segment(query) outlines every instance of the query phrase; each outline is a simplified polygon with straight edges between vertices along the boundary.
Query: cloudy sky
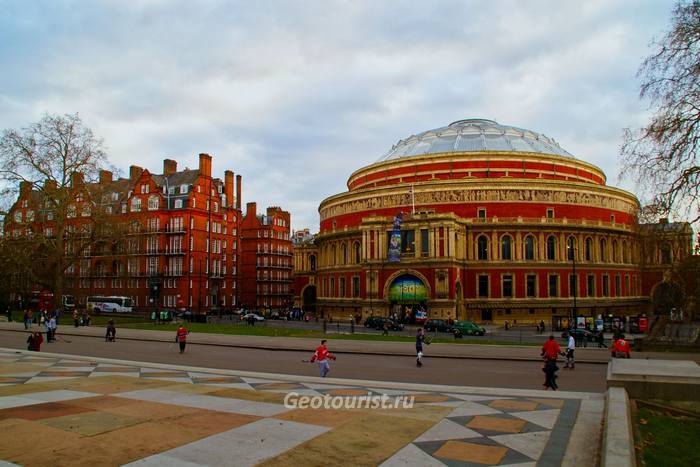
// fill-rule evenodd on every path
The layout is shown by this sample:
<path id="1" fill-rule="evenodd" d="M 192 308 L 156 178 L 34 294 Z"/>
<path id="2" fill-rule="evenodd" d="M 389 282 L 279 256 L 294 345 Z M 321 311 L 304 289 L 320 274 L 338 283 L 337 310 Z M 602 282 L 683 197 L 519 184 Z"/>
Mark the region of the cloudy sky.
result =
<path id="1" fill-rule="evenodd" d="M 243 202 L 257 201 L 259 208 L 278 204 L 292 213 L 293 228 L 318 230 L 318 203 L 324 198 L 345 190 L 348 176 L 357 168 L 377 161 L 399 139 L 464 118 L 487 118 L 540 132 L 557 140 L 568 152 L 605 170 L 609 184 L 635 191 L 631 181 L 619 180 L 619 150 L 623 128 L 643 125 L 648 116 L 647 103 L 638 100 L 639 81 L 635 76 L 640 63 L 650 52 L 649 43 L 667 30 L 673 2 L 656 0 L 516 1 L 332 1 L 178 1 L 174 0 L 54 1 L 0 0 L 0 128 L 20 128 L 40 119 L 44 113 L 77 113 L 105 141 L 111 162 L 125 174 L 133 163 L 160 174 L 164 157 L 175 158 L 181 167 L 197 168 L 197 153 L 211 153 L 217 177 L 227 168 L 243 176 Z"/>

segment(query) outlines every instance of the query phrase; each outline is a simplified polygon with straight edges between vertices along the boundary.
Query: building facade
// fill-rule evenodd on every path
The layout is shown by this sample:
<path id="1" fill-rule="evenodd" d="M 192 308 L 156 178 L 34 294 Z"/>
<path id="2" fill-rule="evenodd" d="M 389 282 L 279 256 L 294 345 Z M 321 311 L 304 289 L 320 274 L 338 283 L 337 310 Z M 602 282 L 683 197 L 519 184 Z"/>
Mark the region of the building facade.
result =
<path id="1" fill-rule="evenodd" d="M 25 235 L 40 236 L 48 242 L 60 238 L 65 244 L 65 268 L 63 292 L 74 296 L 79 304 L 84 304 L 88 296 L 123 296 L 132 298 L 135 308 L 145 310 L 152 308 L 187 309 L 203 314 L 217 310 L 234 308 L 240 302 L 238 261 L 240 248 L 239 227 L 241 220 L 241 176 L 226 170 L 223 181 L 211 175 L 212 159 L 208 154 L 200 154 L 198 170 L 177 170 L 177 161 L 164 159 L 162 174 L 155 174 L 136 166 L 131 166 L 128 178 L 113 179 L 111 171 L 100 171 L 99 182 L 85 183 L 81 174 L 75 173 L 69 186 L 58 189 L 51 180 L 38 190 L 28 182 L 21 183 L 19 196 L 6 217 L 4 229 L 6 237 L 19 238 Z M 65 213 L 56 212 L 57 203 L 50 201 L 57 197 L 70 197 Z M 93 236 L 95 228 L 112 232 L 99 238 Z"/>
<path id="2" fill-rule="evenodd" d="M 532 131 L 498 124 L 487 119 L 463 120 L 401 140 L 376 163 L 356 170 L 347 180 L 348 191 L 326 198 L 319 206 L 320 230 L 311 243 L 302 244 L 295 252 L 295 301 L 303 307 L 314 306 L 320 315 L 345 318 L 349 315 L 395 315 L 410 320 L 420 308 L 429 311 L 431 317 L 465 319 L 487 322 L 532 323 L 542 321 L 564 327 L 572 316 L 634 315 L 651 310 L 650 294 L 653 278 L 642 259 L 641 230 L 637 220 L 639 201 L 631 193 L 606 185 L 606 176 L 600 169 L 569 154 L 552 139 Z M 672 239 L 679 257 L 690 254 L 690 244 L 677 236 Z M 661 254 L 645 252 L 646 256 L 661 258 Z M 666 248 L 663 241 L 653 248 Z"/>
<path id="3" fill-rule="evenodd" d="M 257 214 L 256 203 L 247 203 L 246 213 L 241 222 L 240 232 L 242 249 L 241 270 L 241 306 L 251 309 L 281 310 L 291 308 L 293 296 L 292 291 L 292 242 L 290 236 L 290 213 L 278 207 L 268 207 L 265 214 Z"/>

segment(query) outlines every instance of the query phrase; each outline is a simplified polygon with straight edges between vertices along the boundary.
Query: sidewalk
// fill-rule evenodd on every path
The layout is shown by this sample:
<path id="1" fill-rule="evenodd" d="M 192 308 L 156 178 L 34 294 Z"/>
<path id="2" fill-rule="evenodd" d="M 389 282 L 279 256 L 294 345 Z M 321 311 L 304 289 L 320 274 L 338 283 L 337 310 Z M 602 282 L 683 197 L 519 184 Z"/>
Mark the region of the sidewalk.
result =
<path id="1" fill-rule="evenodd" d="M 270 350 L 310 352 L 318 345 L 318 339 L 283 337 L 192 333 L 188 338 L 188 343 L 194 344 L 246 348 L 258 348 Z M 431 358 L 461 358 L 507 360 L 541 361 L 539 347 L 530 346 L 502 345 L 446 344 L 435 343 L 430 346 L 428 351 Z M 412 342 L 393 342 L 332 339 L 333 352 L 340 354 L 393 355 L 412 356 L 416 353 Z M 134 340 L 172 342 L 175 334 L 170 331 L 159 331 L 118 328 L 117 338 L 121 340 Z M 610 359 L 609 350 L 595 347 L 576 348 L 576 362 L 581 363 L 607 364 Z M 58 336 L 89 336 L 104 339 L 105 329 L 101 327 L 74 327 L 65 325 L 58 328 Z M 679 354 L 664 352 L 633 352 L 633 358 L 645 358 L 665 360 L 691 360 L 700 361 L 700 354 Z M 12 322 L 0 322 L 0 331 L 26 332 L 22 323 Z M 542 343 L 547 339 L 543 336 Z"/>
<path id="2" fill-rule="evenodd" d="M 208 369 L 56 354 L 0 349 L 0 428 L 14 440 L 0 444 L 0 459 L 25 466 L 41 465 L 236 466 L 269 465 L 368 465 L 399 466 L 537 465 L 596 466 L 600 455 L 593 446 L 599 446 L 604 404 L 604 394 L 428 385 L 307 377 Z M 414 406 L 393 408 L 341 407 L 343 401 L 356 400 L 359 395 L 394 400 L 398 395 L 412 400 Z M 309 408 L 284 405 L 284 401 L 301 395 L 332 401 L 332 407 Z M 50 449 L 27 449 L 26 439 L 49 439 Z"/>

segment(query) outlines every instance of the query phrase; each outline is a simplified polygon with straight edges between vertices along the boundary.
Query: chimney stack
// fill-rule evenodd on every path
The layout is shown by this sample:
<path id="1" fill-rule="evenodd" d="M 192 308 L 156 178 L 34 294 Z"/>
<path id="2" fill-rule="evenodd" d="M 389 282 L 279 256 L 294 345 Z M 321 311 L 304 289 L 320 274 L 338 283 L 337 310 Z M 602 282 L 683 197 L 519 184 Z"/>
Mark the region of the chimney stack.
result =
<path id="1" fill-rule="evenodd" d="M 113 178 L 113 175 L 111 171 L 105 170 L 100 170 L 99 175 L 99 183 L 102 184 L 106 184 L 112 182 Z"/>
<path id="2" fill-rule="evenodd" d="M 28 197 L 32 189 L 32 182 L 28 181 L 21 181 L 19 185 L 20 192 L 20 196 L 23 197 Z"/>
<path id="3" fill-rule="evenodd" d="M 76 188 L 83 185 L 84 181 L 83 176 L 83 174 L 79 172 L 73 172 L 71 175 L 71 186 L 72 188 Z"/>
<path id="4" fill-rule="evenodd" d="M 236 179 L 236 209 L 240 211 L 241 209 L 242 191 L 241 193 L 242 180 L 242 176 L 237 174 Z"/>
<path id="5" fill-rule="evenodd" d="M 131 165 L 129 169 L 129 178 L 132 182 L 133 181 L 140 177 L 143 171 L 144 170 L 140 167 L 135 165 Z"/>
<path id="6" fill-rule="evenodd" d="M 251 216 L 254 217 L 257 215 L 256 210 L 256 202 L 248 202 L 247 205 L 246 212 L 245 216 L 247 217 Z"/>
<path id="7" fill-rule="evenodd" d="M 226 206 L 229 207 L 233 205 L 234 199 L 234 174 L 231 170 L 226 170 L 225 174 L 224 193 L 226 197 Z"/>
<path id="8" fill-rule="evenodd" d="M 169 159 L 164 159 L 163 164 L 163 174 L 164 176 L 168 176 L 173 174 L 177 172 L 177 163 L 175 160 Z"/>
<path id="9" fill-rule="evenodd" d="M 49 193 L 54 192 L 57 190 L 57 181 L 48 179 L 44 181 L 44 191 Z"/>
<path id="10" fill-rule="evenodd" d="M 199 153 L 199 167 L 200 175 L 208 177 L 211 177 L 211 165 L 212 157 L 205 153 Z"/>

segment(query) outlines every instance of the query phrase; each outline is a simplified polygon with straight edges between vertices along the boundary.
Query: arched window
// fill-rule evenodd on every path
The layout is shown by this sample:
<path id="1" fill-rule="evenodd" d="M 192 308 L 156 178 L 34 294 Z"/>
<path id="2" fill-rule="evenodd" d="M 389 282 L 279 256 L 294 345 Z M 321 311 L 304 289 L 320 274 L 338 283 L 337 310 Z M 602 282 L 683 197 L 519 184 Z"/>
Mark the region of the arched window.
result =
<path id="1" fill-rule="evenodd" d="M 316 271 L 316 257 L 315 255 L 311 255 L 309 256 L 309 260 L 310 270 L 312 271 Z"/>
<path id="2" fill-rule="evenodd" d="M 159 200 L 158 196 L 153 195 L 148 198 L 148 210 L 155 210 L 159 209 Z"/>
<path id="3" fill-rule="evenodd" d="M 627 242 L 623 240 L 622 245 L 622 255 L 623 263 L 628 264 L 629 262 L 629 252 L 627 246 Z"/>
<path id="4" fill-rule="evenodd" d="M 528 260 L 534 260 L 535 258 L 535 239 L 532 235 L 528 235 L 525 239 L 525 259 Z"/>
<path id="5" fill-rule="evenodd" d="M 567 259 L 570 261 L 574 261 L 576 257 L 576 252 L 577 246 L 575 237 L 569 237 L 567 240 Z"/>
<path id="6" fill-rule="evenodd" d="M 345 243 L 344 242 L 341 246 L 341 263 L 339 263 L 343 265 L 347 264 L 347 247 Z"/>
<path id="7" fill-rule="evenodd" d="M 478 237 L 477 244 L 477 256 L 479 260 L 488 260 L 488 241 L 486 236 L 482 235 Z"/>
<path id="8" fill-rule="evenodd" d="M 330 265 L 335 265 L 336 263 L 336 246 L 332 244 L 331 248 L 330 261 Z"/>
<path id="9" fill-rule="evenodd" d="M 619 262 L 619 257 L 618 244 L 617 240 L 613 240 L 612 245 L 612 261 L 615 263 Z"/>
<path id="10" fill-rule="evenodd" d="M 512 260 L 512 238 L 508 235 L 504 235 L 501 239 L 501 260 Z"/>
<path id="11" fill-rule="evenodd" d="M 607 242 L 605 238 L 600 239 L 600 258 L 601 262 L 606 262 L 607 260 Z"/>
<path id="12" fill-rule="evenodd" d="M 590 237 L 585 239 L 585 260 L 588 261 L 592 261 L 592 240 Z"/>
<path id="13" fill-rule="evenodd" d="M 556 238 L 553 236 L 549 236 L 547 239 L 547 259 L 550 260 L 556 260 Z"/>
<path id="14" fill-rule="evenodd" d="M 354 255 L 354 260 L 355 264 L 360 264 L 361 260 L 361 252 L 360 243 L 356 241 L 353 245 Z"/>

